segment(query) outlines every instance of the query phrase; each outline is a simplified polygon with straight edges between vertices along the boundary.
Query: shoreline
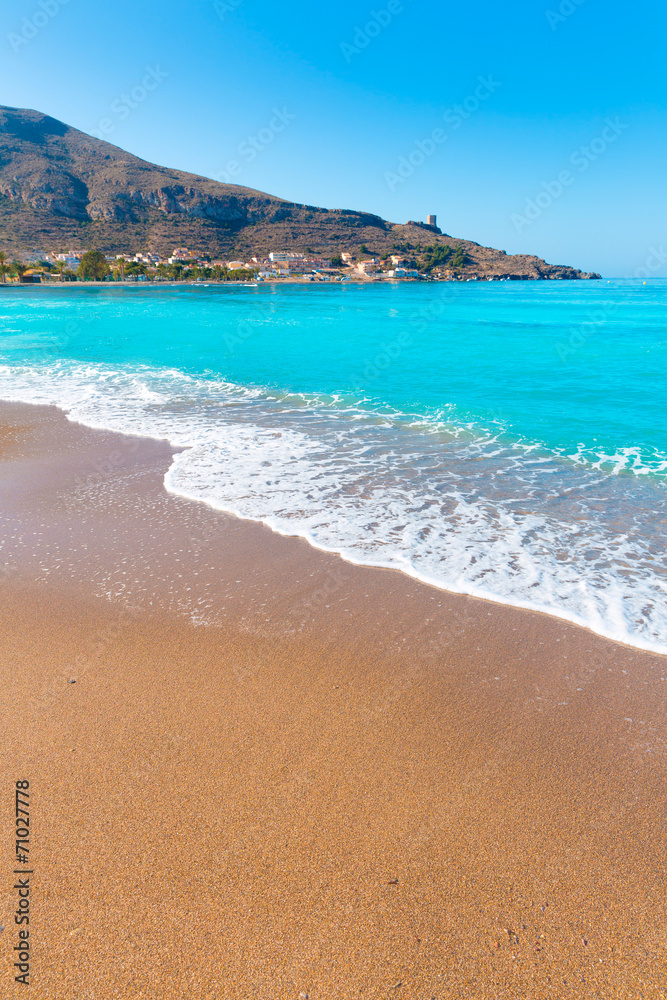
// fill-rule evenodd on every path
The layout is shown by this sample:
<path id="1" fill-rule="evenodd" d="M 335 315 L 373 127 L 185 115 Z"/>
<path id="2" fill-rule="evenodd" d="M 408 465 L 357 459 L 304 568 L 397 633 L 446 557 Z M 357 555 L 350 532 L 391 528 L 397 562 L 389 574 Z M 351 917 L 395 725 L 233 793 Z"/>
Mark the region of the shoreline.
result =
<path id="1" fill-rule="evenodd" d="M 240 286 L 253 287 L 257 285 L 293 285 L 346 284 L 365 285 L 394 283 L 399 284 L 453 284 L 495 282 L 542 282 L 553 281 L 578 283 L 589 280 L 597 281 L 618 279 L 552 278 L 548 276 L 534 277 L 507 275 L 473 275 L 454 278 L 433 278 L 423 274 L 416 278 L 407 278 L 351 274 L 340 277 L 320 279 L 294 276 L 287 277 L 265 278 L 253 281 L 217 281 L 213 279 L 203 279 L 199 281 L 148 281 L 144 282 L 118 281 L 55 281 L 32 283 L 7 282 L 0 284 L 0 290 L 10 287 L 19 289 L 32 288 L 95 287 L 120 287 L 124 288 L 145 287 L 168 287 L 211 286 L 220 287 L 229 286 L 236 287 Z"/>
<path id="2" fill-rule="evenodd" d="M 297 539 L 165 492 L 162 481 L 176 449 L 152 439 L 126 437 L 73 424 L 56 408 L 1 403 L 0 422 L 4 575 L 0 575 L 4 730 L 0 738 L 5 786 L 24 773 L 38 788 L 36 854 L 40 883 L 33 982 L 37 997 L 194 997 L 308 996 L 312 1000 L 350 995 L 422 997 L 649 998 L 664 997 L 664 811 L 667 804 L 667 665 L 661 657 L 615 644 L 555 618 L 432 589 L 402 574 L 353 565 Z"/>
<path id="3" fill-rule="evenodd" d="M 316 552 L 337 558 L 351 566 L 387 573 L 395 573 L 441 594 L 462 597 L 503 608 L 521 611 L 566 623 L 594 637 L 631 651 L 647 654 L 667 662 L 667 650 L 639 641 L 633 642 L 598 631 L 577 616 L 559 612 L 546 606 L 540 606 L 517 600 L 505 599 L 492 593 L 459 588 L 450 583 L 446 584 L 407 568 L 383 564 L 379 562 L 363 561 L 339 549 L 327 547 L 305 534 L 285 531 L 269 522 L 242 513 L 230 507 L 214 505 L 211 501 L 193 497 L 168 486 L 165 480 L 165 491 L 190 503 L 202 504 L 217 512 L 245 522 L 266 528 L 276 535 L 304 542 Z M 177 448 L 176 451 L 188 451 L 187 447 Z"/>
<path id="4" fill-rule="evenodd" d="M 173 463 L 165 474 L 163 486 L 168 493 L 189 503 L 203 504 L 212 510 L 267 529 L 280 536 L 299 540 L 304 542 L 315 551 L 338 558 L 351 565 L 380 571 L 395 572 L 417 582 L 442 594 L 461 596 L 506 608 L 511 608 L 555 619 L 581 629 L 594 636 L 626 648 L 658 657 L 667 658 L 667 649 L 657 644 L 612 634 L 598 630 L 578 616 L 544 605 L 539 605 L 516 598 L 505 598 L 492 592 L 467 588 L 457 588 L 455 584 L 442 582 L 408 567 L 361 560 L 339 548 L 325 546 L 314 538 L 297 531 L 287 531 L 270 521 L 247 515 L 231 506 L 216 506 L 212 500 L 192 496 L 178 490 L 169 480 L 173 467 Z M 51 405 L 70 423 L 87 429 L 125 436 L 124 432 L 85 423 L 69 416 L 70 411 L 58 404 Z M 135 439 L 147 442 L 167 441 L 174 456 L 195 446 L 174 445 L 168 438 L 142 436 Z M 9 401 L 0 398 L 0 407 L 17 405 L 34 406 L 22 400 Z"/>

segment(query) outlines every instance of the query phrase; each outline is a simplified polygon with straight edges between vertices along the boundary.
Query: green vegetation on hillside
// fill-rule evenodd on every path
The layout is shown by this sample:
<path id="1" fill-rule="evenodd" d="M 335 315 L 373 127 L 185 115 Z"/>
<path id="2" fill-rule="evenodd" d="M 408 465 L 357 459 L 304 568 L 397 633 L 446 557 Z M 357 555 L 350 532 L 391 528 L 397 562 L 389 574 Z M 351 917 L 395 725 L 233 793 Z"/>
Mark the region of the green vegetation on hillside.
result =
<path id="1" fill-rule="evenodd" d="M 470 258 L 461 245 L 454 250 L 448 245 L 433 244 L 428 247 L 424 248 L 422 252 L 422 260 L 423 258 L 422 270 L 426 273 L 430 273 L 435 269 L 441 267 L 447 267 L 452 270 L 458 270 L 465 267 L 470 261 Z"/>

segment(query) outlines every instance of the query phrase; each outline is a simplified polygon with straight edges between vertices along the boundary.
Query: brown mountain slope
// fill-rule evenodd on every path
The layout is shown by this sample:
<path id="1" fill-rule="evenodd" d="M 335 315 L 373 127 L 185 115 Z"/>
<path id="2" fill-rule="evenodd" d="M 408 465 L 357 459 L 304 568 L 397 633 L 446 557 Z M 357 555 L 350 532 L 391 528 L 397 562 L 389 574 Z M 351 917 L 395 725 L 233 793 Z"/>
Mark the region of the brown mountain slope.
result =
<path id="1" fill-rule="evenodd" d="M 396 244 L 439 243 L 464 247 L 470 259 L 466 272 L 538 278 L 589 278 L 574 268 L 549 265 L 534 256 L 508 256 L 503 252 L 443 235 L 433 228 L 389 223 L 372 214 L 347 210 L 329 210 L 289 202 L 246 187 L 226 184 L 185 172 L 157 166 L 39 112 L 0 106 L 0 248 L 16 255 L 48 250 L 98 248 L 108 253 L 150 249 L 164 254 L 177 246 L 187 246 L 214 257 L 232 254 L 263 253 L 287 247 L 327 254 L 340 250 L 358 253 L 362 245 L 379 254 Z"/>

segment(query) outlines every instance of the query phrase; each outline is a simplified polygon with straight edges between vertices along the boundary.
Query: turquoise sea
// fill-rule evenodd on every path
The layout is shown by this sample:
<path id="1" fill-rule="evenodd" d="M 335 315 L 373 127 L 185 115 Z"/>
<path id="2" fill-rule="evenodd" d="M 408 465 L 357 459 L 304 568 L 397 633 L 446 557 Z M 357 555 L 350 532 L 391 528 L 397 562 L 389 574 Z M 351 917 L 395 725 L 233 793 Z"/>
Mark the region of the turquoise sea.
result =
<path id="1" fill-rule="evenodd" d="M 176 456 L 164 483 L 168 490 L 259 521 L 359 563 L 393 567 L 449 590 L 546 611 L 639 647 L 667 653 L 667 281 L 616 280 L 609 282 L 531 282 L 297 286 L 241 286 L 0 288 L 0 398 L 55 404 L 86 425 L 167 439 L 188 449 Z"/>

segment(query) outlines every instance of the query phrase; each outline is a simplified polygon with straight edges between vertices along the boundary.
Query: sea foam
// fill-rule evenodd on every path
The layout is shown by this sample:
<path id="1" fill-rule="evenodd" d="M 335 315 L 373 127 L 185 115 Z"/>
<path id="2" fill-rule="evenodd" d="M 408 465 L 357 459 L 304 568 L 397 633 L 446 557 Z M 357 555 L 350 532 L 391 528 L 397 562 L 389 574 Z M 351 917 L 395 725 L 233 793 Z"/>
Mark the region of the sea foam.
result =
<path id="1" fill-rule="evenodd" d="M 584 448 L 570 455 L 555 453 L 537 442 L 512 438 L 497 428 L 482 429 L 455 422 L 447 412 L 430 418 L 377 406 L 364 399 L 276 393 L 215 378 L 198 378 L 176 369 L 65 363 L 0 367 L 0 398 L 57 405 L 74 420 L 90 427 L 162 439 L 186 450 L 176 455 L 164 481 L 170 492 L 270 526 L 275 531 L 303 538 L 354 563 L 397 569 L 434 586 L 559 616 L 616 641 L 667 654 L 667 577 L 661 548 L 667 514 L 667 491 L 660 475 L 666 456 L 651 456 L 645 471 L 632 448 L 617 455 L 590 453 Z"/>

